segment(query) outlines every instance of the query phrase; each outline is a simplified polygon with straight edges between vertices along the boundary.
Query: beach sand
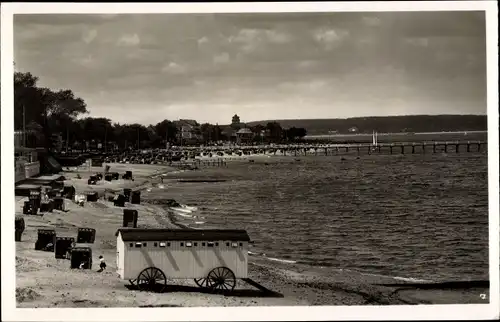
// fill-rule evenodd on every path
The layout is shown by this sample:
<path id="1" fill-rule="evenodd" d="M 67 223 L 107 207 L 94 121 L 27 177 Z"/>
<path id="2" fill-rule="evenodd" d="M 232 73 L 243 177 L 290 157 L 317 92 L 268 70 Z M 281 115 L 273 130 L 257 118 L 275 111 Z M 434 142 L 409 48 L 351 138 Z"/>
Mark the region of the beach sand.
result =
<path id="1" fill-rule="evenodd" d="M 398 291 L 396 287 L 383 287 L 374 284 L 402 282 L 388 277 L 366 275 L 350 271 L 335 270 L 330 268 L 313 268 L 301 265 L 271 261 L 250 255 L 249 277 L 275 293 L 265 294 L 242 281 L 238 281 L 234 292 L 226 294 L 212 294 L 202 290 L 191 280 L 170 280 L 167 289 L 162 294 L 143 292 L 128 288 L 128 281 L 120 280 L 116 272 L 116 230 L 121 227 L 123 210 L 102 198 L 97 203 L 86 202 L 83 208 L 68 200 L 64 201 L 67 212 L 57 211 L 39 216 L 24 216 L 26 225 L 21 242 L 16 242 L 16 298 L 18 307 L 60 308 L 75 307 L 104 307 L 237 306 L 351 305 L 443 304 L 448 303 L 487 303 L 479 295 L 483 293 L 488 294 L 488 289 L 449 289 L 425 290 L 411 289 Z M 54 228 L 59 236 L 76 237 L 78 227 L 96 228 L 97 232 L 93 250 L 93 270 L 71 270 L 69 260 L 55 259 L 52 252 L 34 251 L 38 228 Z M 100 181 L 98 185 L 88 186 L 86 182 L 91 172 L 82 168 L 64 172 L 66 183 L 75 186 L 77 193 L 96 190 L 101 195 L 111 191 L 119 191 L 125 188 L 147 188 L 151 184 L 160 182 L 158 175 L 175 171 L 172 167 L 152 165 L 111 164 L 111 170 L 122 174 L 127 170 L 133 171 L 134 181 L 120 180 L 110 182 Z M 161 206 L 144 204 L 136 205 L 127 204 L 126 208 L 139 210 L 138 227 L 153 227 L 178 228 L 169 215 Z M 99 255 L 104 255 L 108 268 L 102 273 L 97 272 Z M 21 215 L 24 198 L 16 197 L 16 215 Z M 103 172 L 103 167 L 92 168 L 92 172 Z M 79 173 L 82 179 L 76 178 Z"/>

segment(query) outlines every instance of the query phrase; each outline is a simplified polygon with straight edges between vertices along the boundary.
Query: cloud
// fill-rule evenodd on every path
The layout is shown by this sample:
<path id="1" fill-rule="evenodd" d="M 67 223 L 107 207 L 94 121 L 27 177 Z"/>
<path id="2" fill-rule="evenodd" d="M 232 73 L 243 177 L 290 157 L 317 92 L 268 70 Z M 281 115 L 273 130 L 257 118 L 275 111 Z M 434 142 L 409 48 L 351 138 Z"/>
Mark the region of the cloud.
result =
<path id="1" fill-rule="evenodd" d="M 265 118 L 335 117 L 394 113 L 403 102 L 407 110 L 428 112 L 423 106 L 433 106 L 431 112 L 446 113 L 458 110 L 485 113 L 484 93 L 486 66 L 484 17 L 476 13 L 394 12 L 374 13 L 205 14 L 111 15 L 26 15 L 14 17 L 14 56 L 17 70 L 30 72 L 40 77 L 40 85 L 56 89 L 70 88 L 87 102 L 92 115 L 100 115 L 123 121 L 157 123 L 159 116 L 172 119 L 193 117 L 201 121 L 227 123 L 236 112 L 247 120 Z M 137 110 L 137 106 L 148 106 L 147 110 Z"/>
<path id="2" fill-rule="evenodd" d="M 290 42 L 292 39 L 291 35 L 287 34 L 288 33 L 281 32 L 274 30 L 267 30 L 266 29 L 265 34 L 269 42 L 273 43 L 282 44 Z"/>
<path id="3" fill-rule="evenodd" d="M 251 29 L 245 28 L 240 30 L 236 35 L 233 35 L 228 38 L 228 43 L 233 43 L 240 44 L 243 51 L 250 52 L 254 51 L 263 46 L 267 44 L 284 44 L 289 43 L 292 39 L 291 35 L 287 33 L 275 30 L 257 29 Z"/>
<path id="4" fill-rule="evenodd" d="M 122 46 L 138 46 L 136 45 L 140 44 L 140 38 L 138 34 L 136 33 L 129 35 L 124 35 L 118 40 L 118 44 Z"/>
<path id="5" fill-rule="evenodd" d="M 83 57 L 78 57 L 72 58 L 72 61 L 76 63 L 86 67 L 90 67 L 91 66 L 93 62 L 93 58 L 90 54 Z"/>
<path id="6" fill-rule="evenodd" d="M 202 45 L 209 42 L 208 38 L 204 36 L 203 37 L 197 40 L 198 45 Z"/>
<path id="7" fill-rule="evenodd" d="M 173 74 L 182 74 L 186 72 L 186 68 L 177 63 L 173 62 L 169 62 L 171 63 L 166 64 L 162 69 L 163 72 Z"/>
<path id="8" fill-rule="evenodd" d="M 405 38 L 404 41 L 406 43 L 414 46 L 418 46 L 425 47 L 429 46 L 429 38 L 423 37 L 417 37 L 413 38 Z"/>
<path id="9" fill-rule="evenodd" d="M 82 37 L 83 41 L 87 44 L 91 43 L 96 37 L 97 35 L 97 31 L 95 28 L 84 33 L 84 35 Z"/>
<path id="10" fill-rule="evenodd" d="M 326 49 L 332 49 L 347 37 L 349 36 L 349 31 L 345 30 L 337 29 L 339 30 L 333 29 L 322 28 L 313 31 L 312 33 L 313 37 L 317 42 L 322 44 Z"/>
<path id="11" fill-rule="evenodd" d="M 366 25 L 370 27 L 376 27 L 382 24 L 380 18 L 376 17 L 369 16 L 365 16 L 363 17 L 362 18 L 362 22 Z"/>
<path id="12" fill-rule="evenodd" d="M 226 52 L 219 54 L 215 56 L 214 55 L 213 61 L 214 59 L 214 63 L 219 64 L 225 63 L 229 62 L 230 58 L 229 54 Z"/>

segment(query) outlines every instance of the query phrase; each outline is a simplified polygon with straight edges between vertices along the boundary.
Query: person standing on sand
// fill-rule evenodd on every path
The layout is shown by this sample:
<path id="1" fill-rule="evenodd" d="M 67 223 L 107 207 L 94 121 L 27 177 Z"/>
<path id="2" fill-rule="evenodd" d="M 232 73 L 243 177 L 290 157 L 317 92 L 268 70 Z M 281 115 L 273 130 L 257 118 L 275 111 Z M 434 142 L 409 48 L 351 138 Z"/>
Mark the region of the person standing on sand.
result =
<path id="1" fill-rule="evenodd" d="M 99 256 L 100 264 L 100 268 L 99 272 L 101 272 L 106 268 L 106 264 L 102 255 Z"/>

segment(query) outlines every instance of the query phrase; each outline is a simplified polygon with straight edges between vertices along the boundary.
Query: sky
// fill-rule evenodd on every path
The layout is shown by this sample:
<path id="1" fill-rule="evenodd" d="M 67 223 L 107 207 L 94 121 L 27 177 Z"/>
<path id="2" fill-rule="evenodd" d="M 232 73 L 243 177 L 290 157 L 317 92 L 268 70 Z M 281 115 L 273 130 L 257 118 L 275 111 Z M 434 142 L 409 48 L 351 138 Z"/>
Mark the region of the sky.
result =
<path id="1" fill-rule="evenodd" d="M 271 13 L 193 14 L 14 15 L 14 55 L 16 70 L 31 73 L 39 77 L 39 85 L 56 89 L 71 89 L 88 104 L 89 116 L 110 118 L 113 122 L 155 124 L 164 119 L 194 119 L 200 122 L 228 124 L 235 113 L 245 122 L 276 119 L 306 119 L 417 114 L 486 114 L 486 39 L 484 12 L 355 12 L 351 13 Z"/>

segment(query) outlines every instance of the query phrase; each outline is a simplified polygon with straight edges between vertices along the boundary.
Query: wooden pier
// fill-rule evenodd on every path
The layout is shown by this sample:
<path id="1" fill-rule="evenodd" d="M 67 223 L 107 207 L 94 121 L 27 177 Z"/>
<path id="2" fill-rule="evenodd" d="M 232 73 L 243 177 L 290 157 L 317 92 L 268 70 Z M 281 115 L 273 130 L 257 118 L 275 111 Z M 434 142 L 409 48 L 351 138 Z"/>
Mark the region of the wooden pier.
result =
<path id="1" fill-rule="evenodd" d="M 415 143 L 411 142 L 389 143 L 380 143 L 375 145 L 366 143 L 354 144 L 327 144 L 287 145 L 263 146 L 220 147 L 184 147 L 180 149 L 181 153 L 188 155 L 192 153 L 200 153 L 200 151 L 211 151 L 212 153 L 238 150 L 243 155 L 261 154 L 268 155 L 301 156 L 310 156 L 319 155 L 326 156 L 331 155 L 350 154 L 354 153 L 359 155 L 364 154 L 424 154 L 447 153 L 482 153 L 487 151 L 487 142 L 483 141 L 454 141 L 452 142 L 421 142 Z M 206 162 L 211 163 L 216 162 L 218 157 L 214 155 L 214 160 L 207 161 L 203 160 L 201 162 Z"/>

